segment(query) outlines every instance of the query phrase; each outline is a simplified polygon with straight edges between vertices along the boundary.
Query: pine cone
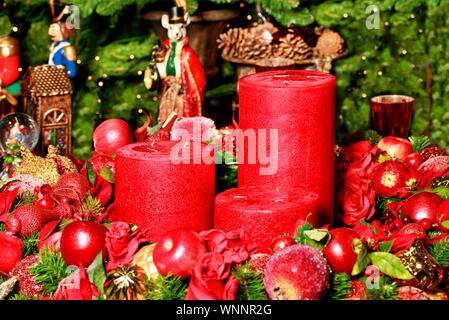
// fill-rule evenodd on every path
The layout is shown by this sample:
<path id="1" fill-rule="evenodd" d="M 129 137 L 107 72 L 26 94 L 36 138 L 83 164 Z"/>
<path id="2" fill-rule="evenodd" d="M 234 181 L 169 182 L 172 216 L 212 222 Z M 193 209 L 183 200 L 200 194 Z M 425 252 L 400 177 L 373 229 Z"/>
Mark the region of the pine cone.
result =
<path id="1" fill-rule="evenodd" d="M 269 56 L 271 52 L 271 30 L 277 30 L 270 27 L 271 24 L 264 23 L 266 24 L 254 24 L 247 28 L 232 28 L 221 34 L 217 40 L 218 48 L 222 50 L 222 55 L 238 59 L 248 60 L 264 58 Z M 265 36 L 268 31 L 269 39 Z"/>
<path id="2" fill-rule="evenodd" d="M 336 32 L 329 29 L 324 29 L 318 39 L 318 40 L 316 45 L 313 50 L 315 55 L 321 58 L 323 58 L 335 55 L 341 53 L 343 50 L 344 39 Z"/>
<path id="3" fill-rule="evenodd" d="M 311 54 L 312 50 L 301 37 L 296 35 L 292 32 L 288 32 L 284 37 L 278 39 L 278 43 L 274 44 L 273 49 L 273 57 L 290 59 L 297 60 L 304 60 L 308 58 Z"/>

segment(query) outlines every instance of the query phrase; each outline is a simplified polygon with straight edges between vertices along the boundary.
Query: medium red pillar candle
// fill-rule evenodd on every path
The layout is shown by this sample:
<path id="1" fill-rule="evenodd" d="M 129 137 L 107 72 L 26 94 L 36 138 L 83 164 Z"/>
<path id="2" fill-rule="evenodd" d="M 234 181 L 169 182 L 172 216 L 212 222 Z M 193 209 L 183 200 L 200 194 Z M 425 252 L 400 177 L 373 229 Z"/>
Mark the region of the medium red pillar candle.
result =
<path id="1" fill-rule="evenodd" d="M 208 145 L 200 144 L 200 151 L 185 153 L 183 155 L 182 162 L 174 159 L 175 150 L 180 144 L 176 141 L 161 141 L 153 144 L 146 142 L 127 145 L 119 149 L 116 156 L 115 197 L 116 204 L 113 214 L 113 219 L 135 224 L 141 228 L 150 228 L 151 241 L 157 242 L 164 233 L 179 228 L 188 228 L 198 231 L 209 229 L 213 226 L 213 216 L 215 192 L 215 164 L 203 161 L 201 151 Z"/>
<path id="2" fill-rule="evenodd" d="M 246 150 L 244 159 L 239 159 L 238 174 L 238 186 L 256 185 L 287 186 L 285 187 L 301 186 L 318 194 L 320 199 L 320 224 L 332 224 L 333 212 L 334 180 L 335 118 L 335 100 L 336 80 L 333 75 L 316 71 L 302 70 L 283 70 L 258 73 L 246 76 L 240 79 L 239 86 L 239 126 L 248 137 L 251 129 L 256 132 L 257 140 L 257 159 L 251 163 L 250 153 L 256 151 Z M 266 139 L 266 150 L 261 150 L 260 129 L 269 130 L 261 137 Z M 248 141 L 245 150 L 255 143 Z M 277 132 L 277 142 L 271 135 Z M 269 160 L 260 156 L 267 155 Z M 276 157 L 269 152 L 275 152 Z"/>
<path id="3" fill-rule="evenodd" d="M 242 237 L 248 244 L 257 246 L 257 252 L 271 253 L 271 245 L 276 238 L 284 234 L 293 236 L 295 232 L 295 222 L 299 219 L 306 220 L 314 226 L 317 226 L 319 201 L 317 194 L 301 188 L 274 189 L 268 186 L 249 186 L 229 189 L 217 195 L 215 199 L 214 228 L 226 231 L 230 231 L 240 229 L 243 231 Z"/>

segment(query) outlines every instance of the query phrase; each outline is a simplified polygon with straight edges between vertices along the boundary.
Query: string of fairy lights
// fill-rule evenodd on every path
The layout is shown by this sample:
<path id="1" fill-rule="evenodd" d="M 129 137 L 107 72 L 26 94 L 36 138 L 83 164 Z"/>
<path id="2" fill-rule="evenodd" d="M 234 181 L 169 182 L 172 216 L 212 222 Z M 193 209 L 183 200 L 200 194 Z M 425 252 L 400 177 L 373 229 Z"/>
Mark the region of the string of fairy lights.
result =
<path id="1" fill-rule="evenodd" d="M 101 89 L 105 88 L 105 82 L 109 77 L 108 73 L 103 73 L 100 79 L 95 79 L 97 87 Z M 16 34 L 20 31 L 18 26 L 12 24 L 11 28 L 12 34 Z M 408 54 L 408 51 L 405 47 L 400 50 L 400 55 L 404 56 Z M 342 19 L 350 19 L 350 14 L 346 12 L 342 14 Z M 100 63 L 102 58 L 98 55 L 94 57 L 94 62 Z M 249 14 L 245 17 L 248 21 L 252 21 L 254 19 L 253 15 Z M 367 62 L 368 58 L 364 55 L 361 55 L 360 58 L 362 62 Z M 388 21 L 384 21 L 383 24 L 386 27 L 390 27 L 393 25 Z M 378 77 L 384 76 L 384 72 L 380 69 L 377 73 Z M 364 99 L 368 98 L 368 95 L 363 91 L 360 96 Z M 369 71 L 367 69 L 363 69 L 361 73 L 365 77 Z M 137 76 L 142 76 L 144 72 L 143 70 L 137 70 Z M 93 75 L 88 75 L 87 78 L 88 81 L 93 81 L 94 79 Z M 414 13 L 410 13 L 410 20 L 414 20 L 416 17 Z M 137 57 L 133 54 L 129 55 L 129 60 L 133 60 Z M 372 13 L 377 13 L 379 8 L 375 7 L 372 9 Z M 134 96 L 138 99 L 142 99 L 142 95 L 139 93 Z M 244 2 L 240 2 L 239 6 L 242 8 L 246 5 Z M 424 32 L 422 28 L 418 28 L 418 33 L 421 34 Z M 5 9 L 9 5 L 5 2 L 3 2 L 3 8 Z M 79 59 L 77 59 L 77 64 L 82 66 L 82 61 Z M 410 68 L 413 69 L 417 66 L 411 63 Z M 424 81 L 421 77 L 418 82 L 422 83 Z M 22 67 L 20 67 L 19 72 L 23 71 Z M 99 98 L 98 101 L 100 103 L 103 101 Z M 153 97 L 153 100 L 157 100 L 157 97 Z M 343 117 L 340 113 L 339 118 Z"/>

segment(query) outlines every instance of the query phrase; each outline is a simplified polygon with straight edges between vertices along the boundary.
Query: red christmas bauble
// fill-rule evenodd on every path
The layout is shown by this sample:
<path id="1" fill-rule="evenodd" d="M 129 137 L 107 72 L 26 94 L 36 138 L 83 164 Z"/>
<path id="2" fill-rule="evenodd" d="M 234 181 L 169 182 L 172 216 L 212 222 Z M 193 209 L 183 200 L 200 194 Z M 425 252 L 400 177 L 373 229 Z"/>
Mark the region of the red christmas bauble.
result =
<path id="1" fill-rule="evenodd" d="M 201 255 L 207 252 L 206 245 L 197 232 L 189 229 L 178 229 L 166 233 L 155 246 L 153 254 L 153 261 L 158 271 L 161 275 L 165 276 L 169 273 L 182 278 L 188 278 Z"/>
<path id="2" fill-rule="evenodd" d="M 133 135 L 128 123 L 123 120 L 119 119 L 108 119 L 97 126 L 93 134 L 94 147 L 95 151 L 102 153 L 108 154 L 112 154 L 116 153 L 117 149 L 125 145 L 129 144 L 133 142 Z"/>
<path id="3" fill-rule="evenodd" d="M 401 215 L 409 215 L 414 222 L 420 223 L 421 220 L 425 219 L 429 219 L 433 223 L 438 223 L 437 212 L 440 205 L 443 201 L 443 199 L 435 193 L 426 191 L 415 194 L 406 200 L 402 208 Z"/>
<path id="4" fill-rule="evenodd" d="M 60 249 L 62 257 L 68 265 L 73 265 L 77 266 L 80 264 L 86 267 L 91 264 L 100 251 L 104 250 L 106 232 L 107 230 L 105 226 L 91 221 L 75 221 L 66 226 L 63 230 L 60 242 Z"/>
<path id="5" fill-rule="evenodd" d="M 374 171 L 371 183 L 373 189 L 378 196 L 388 197 L 397 196 L 401 190 L 406 187 L 406 184 L 409 178 L 410 172 L 409 167 L 400 160 L 388 160 L 381 163 Z"/>

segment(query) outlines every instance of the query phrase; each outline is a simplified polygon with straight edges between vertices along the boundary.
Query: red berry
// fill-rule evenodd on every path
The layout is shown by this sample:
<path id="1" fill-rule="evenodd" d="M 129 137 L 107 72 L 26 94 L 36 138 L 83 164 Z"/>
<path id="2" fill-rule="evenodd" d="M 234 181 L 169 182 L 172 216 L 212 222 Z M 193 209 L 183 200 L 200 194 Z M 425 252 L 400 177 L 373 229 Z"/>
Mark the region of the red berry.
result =
<path id="1" fill-rule="evenodd" d="M 59 199 L 60 203 L 69 204 L 70 204 L 71 199 L 69 197 L 65 196 L 61 196 Z"/>
<path id="2" fill-rule="evenodd" d="M 271 247 L 273 253 L 279 250 L 291 245 L 296 244 L 295 240 L 291 237 L 286 235 L 283 235 L 278 237 L 272 242 Z"/>
<path id="3" fill-rule="evenodd" d="M 391 211 L 385 211 L 383 215 L 385 219 L 389 220 L 393 218 L 393 213 L 392 215 Z"/>
<path id="4" fill-rule="evenodd" d="M 402 221 L 399 219 L 395 219 L 393 222 L 393 226 L 397 229 L 401 228 L 403 225 Z"/>
<path id="5" fill-rule="evenodd" d="M 426 231 L 430 230 L 432 228 L 433 222 L 429 219 L 426 218 L 421 220 L 420 219 L 419 223 Z"/>
<path id="6" fill-rule="evenodd" d="M 411 223 L 412 221 L 411 217 L 408 215 L 404 215 L 402 218 L 402 222 L 405 224 Z"/>

